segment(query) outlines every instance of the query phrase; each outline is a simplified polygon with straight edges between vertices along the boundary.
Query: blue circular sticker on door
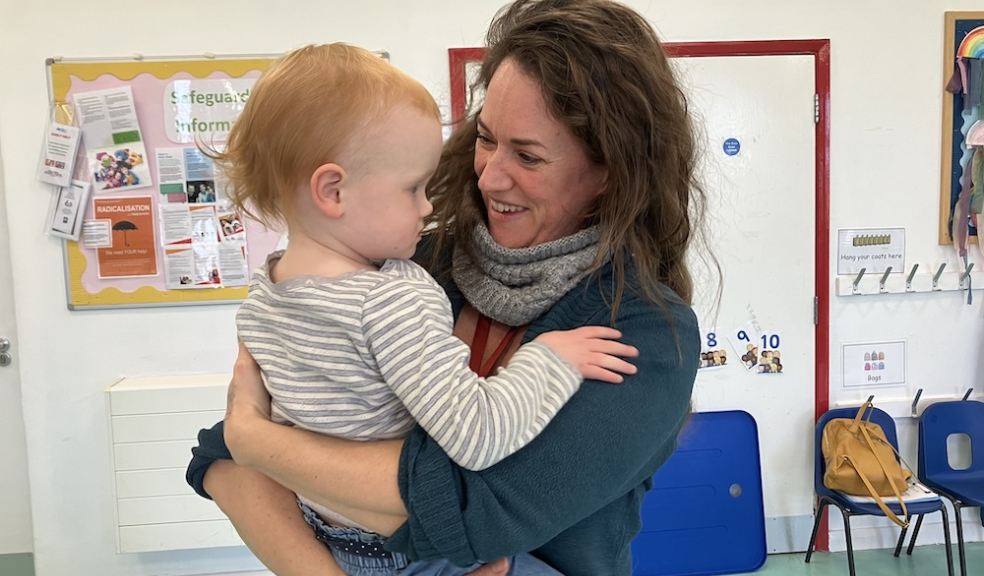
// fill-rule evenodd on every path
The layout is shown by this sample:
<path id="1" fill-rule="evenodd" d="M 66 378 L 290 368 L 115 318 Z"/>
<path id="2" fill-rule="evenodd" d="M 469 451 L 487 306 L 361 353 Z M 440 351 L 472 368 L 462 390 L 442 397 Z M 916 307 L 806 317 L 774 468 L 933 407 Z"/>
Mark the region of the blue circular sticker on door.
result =
<path id="1" fill-rule="evenodd" d="M 741 146 L 739 141 L 734 138 L 729 138 L 724 141 L 723 148 L 724 152 L 729 156 L 733 156 L 737 155 L 740 151 Z"/>

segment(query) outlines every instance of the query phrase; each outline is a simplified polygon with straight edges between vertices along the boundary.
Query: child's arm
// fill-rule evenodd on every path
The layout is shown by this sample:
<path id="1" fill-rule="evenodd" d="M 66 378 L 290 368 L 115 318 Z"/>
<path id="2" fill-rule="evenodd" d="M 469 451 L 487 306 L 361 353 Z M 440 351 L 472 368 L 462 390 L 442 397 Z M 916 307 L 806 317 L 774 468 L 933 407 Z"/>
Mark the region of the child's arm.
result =
<path id="1" fill-rule="evenodd" d="M 564 360 L 544 342 L 535 341 L 520 348 L 506 367 L 493 377 L 482 379 L 469 369 L 470 348 L 452 334 L 452 318 L 446 297 L 440 289 L 422 282 L 388 281 L 374 288 L 367 297 L 363 311 L 363 326 L 367 345 L 382 375 L 415 419 L 455 462 L 469 470 L 480 470 L 491 466 L 517 451 L 537 436 L 579 387 L 584 374 L 614 382 L 620 378 L 612 371 L 629 372 L 635 368 L 616 357 L 634 355 L 634 348 L 610 341 L 619 334 L 611 329 L 594 327 L 563 333 L 551 333 L 540 336 L 564 356 Z"/>

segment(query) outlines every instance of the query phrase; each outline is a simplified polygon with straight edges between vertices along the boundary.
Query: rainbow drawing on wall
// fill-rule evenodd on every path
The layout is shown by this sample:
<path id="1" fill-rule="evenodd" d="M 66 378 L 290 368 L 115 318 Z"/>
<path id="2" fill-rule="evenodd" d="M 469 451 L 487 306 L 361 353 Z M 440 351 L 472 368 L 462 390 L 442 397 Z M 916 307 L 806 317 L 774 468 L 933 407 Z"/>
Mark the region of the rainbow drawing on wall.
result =
<path id="1" fill-rule="evenodd" d="M 957 51 L 957 56 L 964 58 L 984 58 L 984 26 L 980 26 L 969 32 L 961 42 Z"/>

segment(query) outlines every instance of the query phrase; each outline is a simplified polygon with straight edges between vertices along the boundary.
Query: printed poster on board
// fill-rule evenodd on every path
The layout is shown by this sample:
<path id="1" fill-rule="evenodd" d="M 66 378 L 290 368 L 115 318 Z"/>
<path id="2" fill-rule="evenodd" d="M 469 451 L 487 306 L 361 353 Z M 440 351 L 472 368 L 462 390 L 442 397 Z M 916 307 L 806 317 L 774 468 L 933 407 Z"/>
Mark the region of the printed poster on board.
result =
<path id="1" fill-rule="evenodd" d="M 211 159 L 196 147 L 187 148 L 157 148 L 155 152 L 158 174 L 158 189 L 161 194 L 185 194 L 187 203 L 192 204 L 201 204 L 210 203 L 225 207 L 230 203 L 223 193 L 223 183 Z"/>
<path id="2" fill-rule="evenodd" d="M 153 185 L 147 163 L 146 153 L 130 85 L 118 88 L 76 93 L 73 98 L 81 130 L 94 191 L 132 189 Z"/>
<path id="3" fill-rule="evenodd" d="M 153 212 L 153 204 L 150 196 L 139 197 L 94 198 L 94 220 L 106 222 L 110 230 L 111 247 L 97 249 L 99 278 L 115 278 L 157 276 L 158 271 Z"/>
<path id="4" fill-rule="evenodd" d="M 168 289 L 196 289 L 247 285 L 249 280 L 245 230 L 240 217 L 235 213 L 218 213 L 212 204 L 173 203 L 160 205 L 161 244 L 162 242 L 166 285 Z"/>

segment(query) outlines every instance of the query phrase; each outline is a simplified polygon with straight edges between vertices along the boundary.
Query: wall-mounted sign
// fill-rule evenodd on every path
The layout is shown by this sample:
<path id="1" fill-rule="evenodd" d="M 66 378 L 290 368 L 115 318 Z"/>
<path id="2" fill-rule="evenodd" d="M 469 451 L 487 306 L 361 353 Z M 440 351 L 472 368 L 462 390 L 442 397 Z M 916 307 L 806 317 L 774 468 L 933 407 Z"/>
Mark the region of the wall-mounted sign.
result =
<path id="1" fill-rule="evenodd" d="M 256 79 L 252 78 L 239 78 L 235 79 L 177 79 L 169 82 L 163 93 L 164 127 L 168 139 L 175 143 L 193 143 L 201 141 L 210 144 L 214 142 L 224 142 L 235 120 L 244 108 Z"/>
<path id="2" fill-rule="evenodd" d="M 865 267 L 867 273 L 882 273 L 891 265 L 893 273 L 903 273 L 905 266 L 905 228 L 887 228 L 885 229 L 843 229 L 838 231 L 838 275 L 855 274 Z"/>
<path id="3" fill-rule="evenodd" d="M 842 361 L 843 387 L 849 387 L 901 386 L 905 384 L 905 353 L 906 345 L 905 341 L 894 341 L 853 344 L 842 345 Z"/>

